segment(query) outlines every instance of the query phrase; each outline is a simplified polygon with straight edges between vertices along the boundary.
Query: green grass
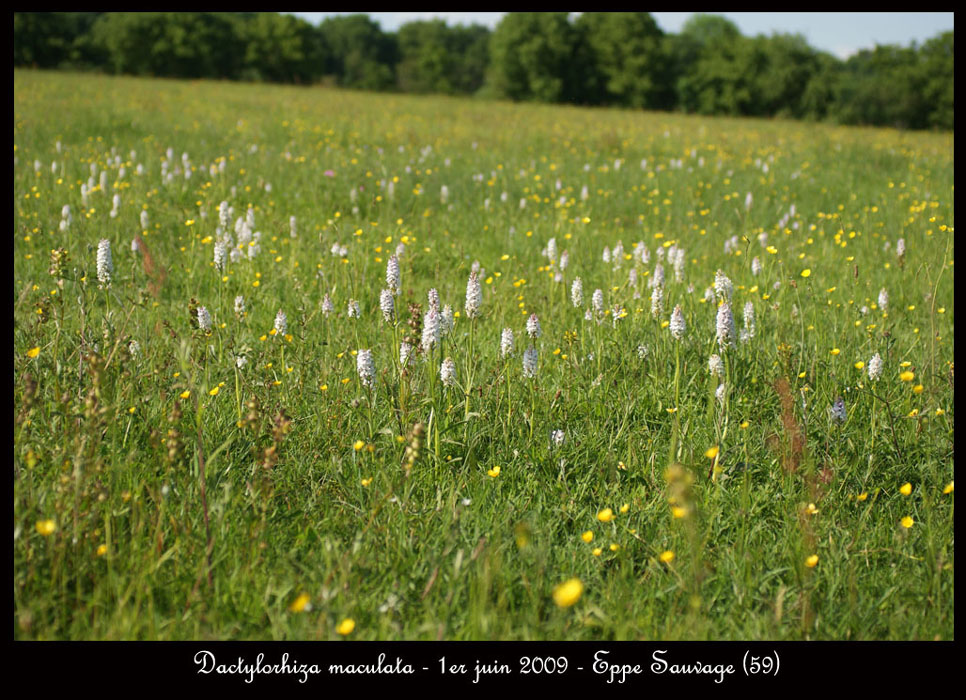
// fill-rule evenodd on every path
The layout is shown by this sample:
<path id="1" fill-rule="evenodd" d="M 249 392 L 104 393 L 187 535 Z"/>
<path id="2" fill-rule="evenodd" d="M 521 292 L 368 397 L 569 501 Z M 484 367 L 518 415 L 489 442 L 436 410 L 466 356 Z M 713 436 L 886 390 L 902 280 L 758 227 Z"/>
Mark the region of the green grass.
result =
<path id="1" fill-rule="evenodd" d="M 205 82 L 194 83 L 14 71 L 14 636 L 19 639 L 335 639 L 345 618 L 356 622 L 350 639 L 952 639 L 954 626 L 953 471 L 953 136 L 798 124 Z M 397 345 L 410 330 L 408 303 L 426 304 L 430 287 L 461 316 L 427 363 L 417 352 L 401 373 Z M 217 271 L 212 261 L 219 204 L 225 199 L 240 218 L 252 206 L 261 252 Z M 731 278 L 736 326 L 746 301 L 754 304 L 757 334 L 722 352 L 715 343 L 716 302 L 703 299 L 718 269 Z M 664 309 L 652 317 L 649 286 L 659 247 L 674 243 L 687 250 L 682 282 L 665 260 Z M 385 323 L 379 308 L 387 261 L 403 241 L 396 325 Z M 527 315 L 540 316 L 539 372 L 532 381 L 521 374 Z M 482 315 L 469 320 L 463 307 L 472 262 L 484 267 Z M 114 270 L 109 288 L 98 285 L 95 254 L 101 238 L 110 240 Z M 642 240 L 652 259 L 604 263 L 601 252 L 621 240 L 628 256 Z M 371 347 L 377 371 L 373 391 L 361 385 L 354 351 Z M 576 605 L 558 608 L 552 590 L 575 576 L 584 586 Z M 162 182 L 161 163 L 170 146 L 173 172 L 186 152 L 194 174 Z M 561 282 L 543 251 L 551 237 L 570 257 Z M 724 358 L 727 390 L 721 403 L 707 362 L 714 351 Z M 106 190 L 80 197 L 92 165 L 109 173 Z M 679 303 L 688 329 L 679 343 L 664 326 Z M 215 327 L 206 335 L 188 310 L 193 301 L 208 308 Z M 608 312 L 600 324 L 583 316 L 599 287 Z M 438 365 L 446 355 L 455 360 L 457 387 L 442 386 Z M 498 341 L 505 326 L 516 333 L 516 353 L 504 362 Z M 290 339 L 270 335 L 279 308 L 286 312 Z M 877 351 L 885 362 L 880 380 L 870 383 L 866 366 Z M 70 255 L 59 276 L 50 274 L 52 248 Z M 849 417 L 838 425 L 827 409 L 841 395 Z M 571 304 L 571 282 L 583 278 L 583 308 Z M 416 429 L 424 431 L 411 469 L 405 466 Z M 72 207 L 72 225 L 60 230 L 62 205 Z M 359 300 L 361 318 L 346 318 L 349 299 Z M 564 430 L 564 444 L 551 448 L 552 430 Z M 890 294 L 886 312 L 876 305 L 882 287 Z M 131 252 L 137 234 L 150 254 Z M 627 277 L 637 266 L 639 299 Z M 327 292 L 336 311 L 321 312 Z M 240 293 L 247 313 L 233 312 Z"/>

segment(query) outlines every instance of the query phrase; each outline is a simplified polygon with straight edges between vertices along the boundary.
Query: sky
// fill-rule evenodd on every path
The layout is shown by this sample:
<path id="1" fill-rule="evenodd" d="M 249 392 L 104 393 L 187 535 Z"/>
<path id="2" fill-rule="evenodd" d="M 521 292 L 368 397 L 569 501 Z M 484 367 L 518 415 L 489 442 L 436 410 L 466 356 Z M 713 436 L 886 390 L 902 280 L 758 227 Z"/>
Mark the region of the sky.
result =
<path id="1" fill-rule="evenodd" d="M 816 12 L 812 13 L 790 12 L 724 12 L 719 14 L 733 21 L 744 36 L 769 35 L 774 32 L 802 34 L 811 46 L 844 58 L 866 48 L 872 48 L 877 44 L 900 44 L 905 46 L 914 41 L 921 43 L 942 32 L 953 29 L 953 12 L 882 12 L 872 13 L 850 12 Z M 414 20 L 437 18 L 446 20 L 450 24 L 480 24 L 494 28 L 505 13 L 497 12 L 366 12 L 386 31 L 396 31 L 401 25 Z M 653 12 L 653 16 L 660 27 L 667 33 L 678 33 L 692 12 Z M 326 16 L 353 13 L 317 12 L 291 12 L 317 25 Z"/>

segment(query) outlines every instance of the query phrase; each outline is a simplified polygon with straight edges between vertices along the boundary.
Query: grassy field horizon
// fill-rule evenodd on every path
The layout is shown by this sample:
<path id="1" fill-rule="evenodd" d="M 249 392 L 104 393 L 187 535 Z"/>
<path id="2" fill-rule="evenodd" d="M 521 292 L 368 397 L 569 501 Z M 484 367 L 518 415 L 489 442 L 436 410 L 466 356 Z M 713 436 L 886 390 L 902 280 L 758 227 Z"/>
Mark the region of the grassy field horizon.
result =
<path id="1" fill-rule="evenodd" d="M 14 70 L 14 639 L 565 639 L 813 639 L 954 639 L 954 135 L 941 133 L 283 86 Z"/>

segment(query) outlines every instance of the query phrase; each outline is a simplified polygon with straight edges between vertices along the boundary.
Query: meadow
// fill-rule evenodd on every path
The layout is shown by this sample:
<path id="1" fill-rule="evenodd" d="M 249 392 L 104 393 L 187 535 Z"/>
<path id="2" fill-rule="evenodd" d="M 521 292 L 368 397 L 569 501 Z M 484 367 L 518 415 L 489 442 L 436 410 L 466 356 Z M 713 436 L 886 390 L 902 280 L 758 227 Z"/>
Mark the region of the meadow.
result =
<path id="1" fill-rule="evenodd" d="M 341 90 L 14 71 L 14 265 L 13 625 L 15 639 L 407 639 L 586 640 L 669 639 L 953 639 L 954 622 L 954 174 L 952 134 L 350 92 Z"/>

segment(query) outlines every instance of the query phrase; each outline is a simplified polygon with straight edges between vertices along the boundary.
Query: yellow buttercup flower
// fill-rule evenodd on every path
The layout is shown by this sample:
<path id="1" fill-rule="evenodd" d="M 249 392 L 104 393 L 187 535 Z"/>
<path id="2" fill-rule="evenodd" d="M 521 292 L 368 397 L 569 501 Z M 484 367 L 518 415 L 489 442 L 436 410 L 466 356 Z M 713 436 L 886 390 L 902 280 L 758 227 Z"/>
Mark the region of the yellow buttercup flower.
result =
<path id="1" fill-rule="evenodd" d="M 899 490 L 902 495 L 906 496 L 910 495 L 912 491 L 912 487 L 911 483 L 907 482 L 901 486 Z"/>
<path id="2" fill-rule="evenodd" d="M 907 529 L 912 527 L 914 523 L 913 518 L 909 516 L 905 516 L 900 521 L 902 526 Z"/>
<path id="3" fill-rule="evenodd" d="M 713 459 L 717 457 L 719 453 L 720 449 L 718 446 L 713 446 L 704 453 L 706 458 Z"/>
<path id="4" fill-rule="evenodd" d="M 365 445 L 365 442 L 363 440 L 359 439 L 353 445 L 354 450 L 358 451 L 362 449 Z"/>
<path id="5" fill-rule="evenodd" d="M 817 554 L 814 554 L 807 557 L 805 562 L 806 566 L 810 568 L 814 568 L 818 564 L 819 558 Z"/>
<path id="6" fill-rule="evenodd" d="M 913 372 L 908 370 L 903 372 L 899 375 L 900 380 L 905 382 L 909 382 L 913 380 L 915 376 Z"/>
<path id="7" fill-rule="evenodd" d="M 310 602 L 311 598 L 309 594 L 303 592 L 289 605 L 289 610 L 296 613 L 306 611 L 311 609 Z"/>
<path id="8" fill-rule="evenodd" d="M 56 529 L 56 522 L 52 519 L 38 521 L 36 524 L 36 529 L 38 533 L 44 536 L 50 536 Z"/>
<path id="9" fill-rule="evenodd" d="M 943 494 L 946 495 L 953 493 L 954 489 L 954 481 L 950 481 L 944 488 L 943 490 Z"/>
<path id="10" fill-rule="evenodd" d="M 28 357 L 32 359 L 37 357 L 40 352 L 40 346 L 29 349 L 26 353 Z"/>
<path id="11" fill-rule="evenodd" d="M 497 465 L 487 471 L 488 476 L 494 478 L 498 477 L 501 471 L 501 467 Z"/>
<path id="12" fill-rule="evenodd" d="M 669 550 L 664 550 L 659 556 L 660 561 L 667 564 L 673 560 L 675 555 L 673 551 Z"/>
<path id="13" fill-rule="evenodd" d="M 606 508 L 598 512 L 597 517 L 599 521 L 604 522 L 609 522 L 614 519 L 614 515 L 612 509 Z"/>
<path id="14" fill-rule="evenodd" d="M 190 394 L 190 390 L 186 390 L 180 394 L 180 399 L 185 399 L 189 398 Z"/>
<path id="15" fill-rule="evenodd" d="M 590 543 L 593 539 L 594 535 L 593 531 L 588 530 L 584 532 L 581 536 L 582 540 L 586 543 Z"/>
<path id="16" fill-rule="evenodd" d="M 209 395 L 214 397 L 215 396 L 219 393 L 220 389 L 217 385 L 216 387 L 212 388 L 208 393 Z"/>
<path id="17" fill-rule="evenodd" d="M 802 278 L 808 278 L 811 274 L 811 270 L 807 268 L 800 273 Z"/>
<path id="18" fill-rule="evenodd" d="M 351 634 L 355 627 L 355 623 L 353 619 L 349 618 L 343 619 L 336 628 L 336 632 L 341 635 L 344 636 Z"/>
<path id="19" fill-rule="evenodd" d="M 564 608 L 573 606 L 580 598 L 584 589 L 582 582 L 576 577 L 564 582 L 555 587 L 553 591 L 553 597 L 554 601 L 559 607 Z"/>

